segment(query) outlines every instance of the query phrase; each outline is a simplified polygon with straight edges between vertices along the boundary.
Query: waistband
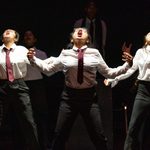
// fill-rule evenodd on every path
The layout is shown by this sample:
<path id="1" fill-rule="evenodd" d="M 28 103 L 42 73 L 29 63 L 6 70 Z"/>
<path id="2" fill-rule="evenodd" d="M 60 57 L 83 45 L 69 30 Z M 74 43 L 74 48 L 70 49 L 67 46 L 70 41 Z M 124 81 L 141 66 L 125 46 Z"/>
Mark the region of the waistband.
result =
<path id="1" fill-rule="evenodd" d="M 21 82 L 24 82 L 24 79 L 16 79 L 12 82 L 11 82 L 7 79 L 0 79 L 0 85 L 8 83 L 6 84 L 13 84 Z"/>
<path id="2" fill-rule="evenodd" d="M 95 86 L 88 88 L 81 89 L 77 89 L 66 86 L 65 87 L 64 89 L 69 91 L 78 92 L 84 92 L 95 91 Z"/>
<path id="3" fill-rule="evenodd" d="M 150 85 L 150 81 L 148 81 L 138 80 L 138 81 L 139 84 L 143 84 Z"/>

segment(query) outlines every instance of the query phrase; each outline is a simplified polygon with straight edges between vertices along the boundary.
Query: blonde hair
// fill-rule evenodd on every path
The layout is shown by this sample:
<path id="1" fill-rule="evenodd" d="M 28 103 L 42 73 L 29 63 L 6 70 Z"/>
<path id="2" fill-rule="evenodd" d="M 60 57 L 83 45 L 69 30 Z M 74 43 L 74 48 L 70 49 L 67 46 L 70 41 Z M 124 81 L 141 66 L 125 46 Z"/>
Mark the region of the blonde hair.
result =
<path id="1" fill-rule="evenodd" d="M 149 35 L 150 37 L 150 32 L 148 32 L 144 37 L 144 47 L 147 47 L 145 46 L 150 45 L 150 40 L 147 40 L 147 36 Z"/>

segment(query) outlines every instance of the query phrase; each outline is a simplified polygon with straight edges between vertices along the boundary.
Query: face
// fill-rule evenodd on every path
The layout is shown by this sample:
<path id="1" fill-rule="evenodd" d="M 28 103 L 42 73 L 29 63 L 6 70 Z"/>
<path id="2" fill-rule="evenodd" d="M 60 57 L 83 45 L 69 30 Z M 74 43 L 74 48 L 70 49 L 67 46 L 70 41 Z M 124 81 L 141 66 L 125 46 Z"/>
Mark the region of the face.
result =
<path id="1" fill-rule="evenodd" d="M 145 45 L 150 45 L 150 31 L 145 37 Z"/>
<path id="2" fill-rule="evenodd" d="M 16 34 L 15 30 L 9 29 L 8 29 L 4 31 L 3 34 L 2 38 L 2 42 L 6 43 L 11 42 L 16 42 L 17 38 L 16 40 Z"/>
<path id="3" fill-rule="evenodd" d="M 76 28 L 73 34 L 73 39 L 82 40 L 87 40 L 88 38 L 88 34 L 86 29 L 81 28 L 77 28 L 77 30 Z"/>
<path id="4" fill-rule="evenodd" d="M 72 36 L 72 41 L 76 47 L 80 47 L 85 45 L 89 42 L 89 38 L 87 30 L 83 28 L 76 28 L 73 33 Z"/>
<path id="5" fill-rule="evenodd" d="M 29 48 L 34 46 L 36 42 L 36 39 L 32 31 L 26 31 L 24 34 L 24 42 L 25 46 Z"/>
<path id="6" fill-rule="evenodd" d="M 94 19 L 96 17 L 97 11 L 96 4 L 94 2 L 90 2 L 85 10 L 87 15 L 89 18 L 90 19 Z"/>
<path id="7" fill-rule="evenodd" d="M 148 33 L 145 38 L 146 42 L 150 42 L 150 33 Z"/>

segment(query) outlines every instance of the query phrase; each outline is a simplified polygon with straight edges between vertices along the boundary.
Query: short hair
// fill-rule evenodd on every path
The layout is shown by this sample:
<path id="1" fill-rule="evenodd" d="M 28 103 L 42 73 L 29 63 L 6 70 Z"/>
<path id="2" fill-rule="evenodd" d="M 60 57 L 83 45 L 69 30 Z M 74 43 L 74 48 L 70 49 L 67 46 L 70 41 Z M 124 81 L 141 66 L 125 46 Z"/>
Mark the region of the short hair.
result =
<path id="1" fill-rule="evenodd" d="M 88 8 L 92 3 L 97 9 L 97 1 L 95 0 L 88 0 L 85 5 L 85 8 Z"/>
<path id="2" fill-rule="evenodd" d="M 17 30 L 11 29 L 9 30 L 13 30 L 15 33 L 15 40 L 16 38 L 15 42 L 16 44 L 19 40 L 20 36 L 19 32 L 15 31 Z M 1 40 L 3 40 L 3 33 L 0 37 Z M 7 30 L 7 29 L 6 28 L 6 30 Z"/>

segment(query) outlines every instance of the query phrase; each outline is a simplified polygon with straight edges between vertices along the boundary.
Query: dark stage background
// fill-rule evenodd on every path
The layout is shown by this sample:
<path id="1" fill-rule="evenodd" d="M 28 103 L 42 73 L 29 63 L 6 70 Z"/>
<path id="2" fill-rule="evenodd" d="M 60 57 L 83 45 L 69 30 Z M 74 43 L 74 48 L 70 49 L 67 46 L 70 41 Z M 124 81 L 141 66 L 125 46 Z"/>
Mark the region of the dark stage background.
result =
<path id="1" fill-rule="evenodd" d="M 0 10 L 0 33 L 2 33 L 5 28 L 15 28 L 21 34 L 28 28 L 33 28 L 38 36 L 38 46 L 42 49 L 46 51 L 50 55 L 58 55 L 69 39 L 69 35 L 72 30 L 72 27 L 75 20 L 80 18 L 83 14 L 83 6 L 86 0 L 66 0 L 60 1 L 56 0 L 54 1 L 50 1 L 42 0 L 44 1 L 28 0 L 21 1 L 19 0 L 8 0 L 2 2 Z M 139 47 L 143 44 L 143 36 L 147 33 L 149 29 L 150 19 L 150 0 L 142 0 L 138 1 L 134 0 L 120 0 L 119 2 L 115 2 L 112 0 L 97 0 L 100 13 L 106 21 L 108 27 L 107 50 L 107 54 L 109 59 L 110 65 L 119 65 L 121 58 L 120 56 L 121 52 L 121 46 L 124 41 L 133 42 L 133 52 Z"/>
<path id="2" fill-rule="evenodd" d="M 9 28 L 13 28 L 17 30 L 20 34 L 20 39 L 19 43 L 22 44 L 22 35 L 26 29 L 32 29 L 37 35 L 38 40 L 37 47 L 46 52 L 50 56 L 58 56 L 60 52 L 66 45 L 69 41 L 69 36 L 73 26 L 74 21 L 78 19 L 83 16 L 83 7 L 85 0 L 49 0 L 51 1 L 43 0 L 9 0 L 1 2 L 0 13 L 0 34 L 2 34 L 5 29 Z M 121 55 L 122 53 L 121 48 L 124 41 L 133 44 L 131 52 L 134 55 L 137 49 L 143 45 L 143 39 L 145 34 L 149 32 L 150 22 L 150 0 L 122 0 L 118 1 L 110 0 L 98 0 L 98 6 L 100 13 L 103 17 L 107 24 L 108 30 L 106 52 L 106 60 L 107 64 L 111 67 L 115 67 L 122 64 Z M 112 95 L 113 107 L 112 111 L 113 117 L 115 141 L 119 135 L 118 139 L 121 143 L 122 142 L 120 137 L 125 135 L 124 105 L 126 105 L 130 108 L 135 93 L 129 90 L 133 83 L 136 75 L 124 81 L 119 83 L 112 91 Z M 58 80 L 54 83 L 53 76 L 52 78 L 53 82 L 56 86 L 56 87 L 61 89 L 63 82 Z M 121 148 L 116 147 L 115 150 L 121 150 Z M 50 99 L 51 95 L 48 96 Z M 118 145 L 118 140 L 116 142 Z"/>

